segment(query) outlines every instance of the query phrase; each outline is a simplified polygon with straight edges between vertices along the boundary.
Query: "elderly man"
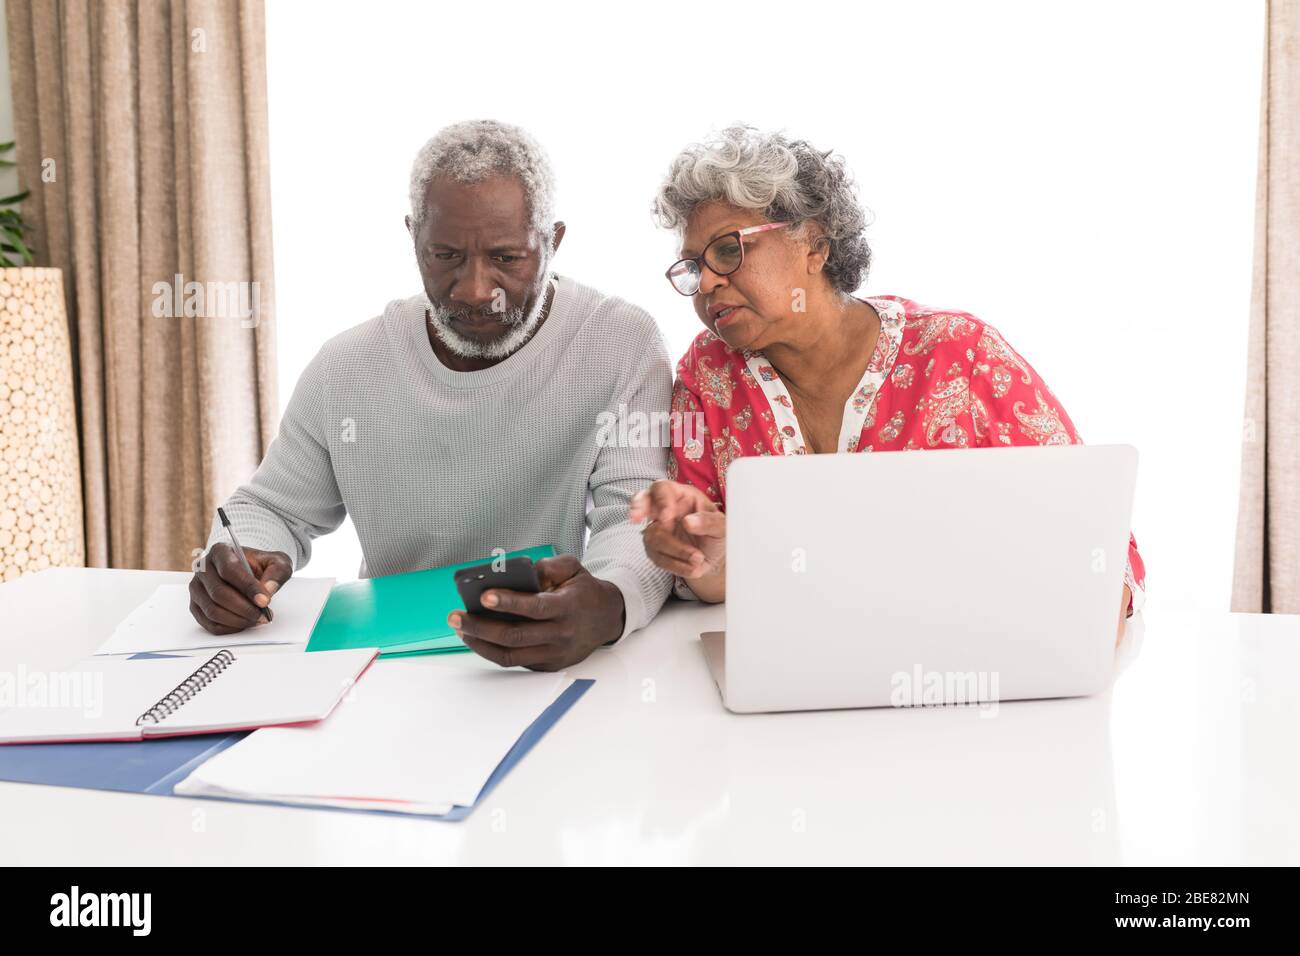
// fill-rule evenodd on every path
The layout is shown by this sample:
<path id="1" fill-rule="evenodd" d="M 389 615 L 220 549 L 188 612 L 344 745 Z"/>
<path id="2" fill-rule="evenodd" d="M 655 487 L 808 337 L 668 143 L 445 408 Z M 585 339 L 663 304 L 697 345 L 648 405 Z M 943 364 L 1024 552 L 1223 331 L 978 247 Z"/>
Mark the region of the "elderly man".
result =
<path id="1" fill-rule="evenodd" d="M 500 589 L 484 592 L 484 605 L 529 619 L 513 623 L 457 612 L 448 619 L 471 650 L 503 666 L 555 669 L 572 664 L 646 624 L 662 606 L 671 578 L 653 566 L 626 515 L 630 497 L 666 475 L 667 451 L 651 442 L 625 448 L 599 439 L 600 422 L 612 414 L 653 414 L 668 408 L 672 372 L 653 318 L 635 306 L 550 271 L 566 227 L 554 215 L 554 177 L 544 152 L 525 131 L 501 123 L 475 120 L 444 128 L 417 154 L 410 181 L 411 214 L 406 220 L 425 291 L 390 303 L 382 314 L 326 342 L 297 383 L 277 436 L 257 472 L 223 505 L 254 572 L 249 576 L 215 520 L 205 567 L 190 582 L 191 612 L 206 630 L 225 635 L 256 624 L 280 585 L 309 560 L 312 538 L 333 531 L 350 513 L 364 553 L 363 576 L 392 574 L 471 560 L 502 550 L 554 543 L 561 556 L 537 562 L 542 591 L 535 595 Z"/>

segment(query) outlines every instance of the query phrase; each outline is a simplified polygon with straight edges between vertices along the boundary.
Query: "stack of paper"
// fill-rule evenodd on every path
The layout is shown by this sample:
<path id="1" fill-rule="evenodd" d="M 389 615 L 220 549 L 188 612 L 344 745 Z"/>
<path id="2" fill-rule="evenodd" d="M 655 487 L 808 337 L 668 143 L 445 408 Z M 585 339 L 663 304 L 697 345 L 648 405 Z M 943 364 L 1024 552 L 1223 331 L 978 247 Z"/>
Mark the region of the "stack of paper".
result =
<path id="1" fill-rule="evenodd" d="M 326 721 L 304 727 L 263 729 L 207 761 L 176 786 L 175 794 L 283 802 L 316 806 L 396 810 L 441 816 L 455 806 L 472 806 L 490 776 L 532 722 L 573 683 L 564 675 L 501 670 L 446 668 L 424 661 L 380 662 L 374 663 Z"/>
<path id="2" fill-rule="evenodd" d="M 96 651 L 96 655 L 110 655 L 173 651 L 180 652 L 210 648 L 232 648 L 261 644 L 306 644 L 335 582 L 335 578 L 304 578 L 292 577 L 271 599 L 273 619 L 235 635 L 221 636 L 208 633 L 194 619 L 189 610 L 190 598 L 187 585 L 162 585 L 119 624 L 108 641 Z"/>

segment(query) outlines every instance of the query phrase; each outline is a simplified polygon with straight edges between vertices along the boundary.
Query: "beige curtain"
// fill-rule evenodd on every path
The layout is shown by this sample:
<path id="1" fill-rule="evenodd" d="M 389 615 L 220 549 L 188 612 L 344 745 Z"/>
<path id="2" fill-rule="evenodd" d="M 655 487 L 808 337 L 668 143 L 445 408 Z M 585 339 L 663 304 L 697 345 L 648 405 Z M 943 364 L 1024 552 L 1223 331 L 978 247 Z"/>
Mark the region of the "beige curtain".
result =
<path id="1" fill-rule="evenodd" d="M 1300 613 L 1300 2 L 1268 3 L 1258 171 L 1253 281 L 1248 352 L 1248 378 L 1232 610 L 1254 612 Z"/>
<path id="2" fill-rule="evenodd" d="M 214 506 L 254 469 L 274 431 L 278 412 L 276 397 L 263 1 L 250 0 L 7 0 L 7 10 L 20 182 L 33 193 L 22 208 L 34 231 L 39 263 L 64 269 L 82 443 L 87 561 L 92 566 L 185 569 L 204 542 Z"/>

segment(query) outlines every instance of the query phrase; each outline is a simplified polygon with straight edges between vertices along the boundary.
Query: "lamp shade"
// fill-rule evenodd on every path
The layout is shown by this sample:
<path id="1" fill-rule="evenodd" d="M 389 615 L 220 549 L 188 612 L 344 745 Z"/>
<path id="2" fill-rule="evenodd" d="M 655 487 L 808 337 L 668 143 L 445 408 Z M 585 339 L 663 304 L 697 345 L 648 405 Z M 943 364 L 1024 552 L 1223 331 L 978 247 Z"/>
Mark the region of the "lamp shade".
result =
<path id="1" fill-rule="evenodd" d="M 72 363 L 61 273 L 59 269 L 22 267 L 0 269 L 0 581 L 56 566 L 84 565 L 84 538 L 79 453 L 74 402 Z"/>

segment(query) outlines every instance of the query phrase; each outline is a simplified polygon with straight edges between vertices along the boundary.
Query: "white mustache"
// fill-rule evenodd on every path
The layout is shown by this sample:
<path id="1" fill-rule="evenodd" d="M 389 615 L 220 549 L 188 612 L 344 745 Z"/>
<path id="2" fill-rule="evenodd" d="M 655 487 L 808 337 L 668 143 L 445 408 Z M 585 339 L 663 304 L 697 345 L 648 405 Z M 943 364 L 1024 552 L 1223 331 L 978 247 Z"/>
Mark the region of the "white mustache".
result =
<path id="1" fill-rule="evenodd" d="M 473 318 L 495 318 L 503 325 L 511 326 L 520 324 L 525 319 L 525 313 L 522 308 L 516 307 L 502 311 L 465 309 L 453 311 L 435 305 L 432 311 L 437 319 L 444 324 L 449 324 L 455 321 Z"/>

